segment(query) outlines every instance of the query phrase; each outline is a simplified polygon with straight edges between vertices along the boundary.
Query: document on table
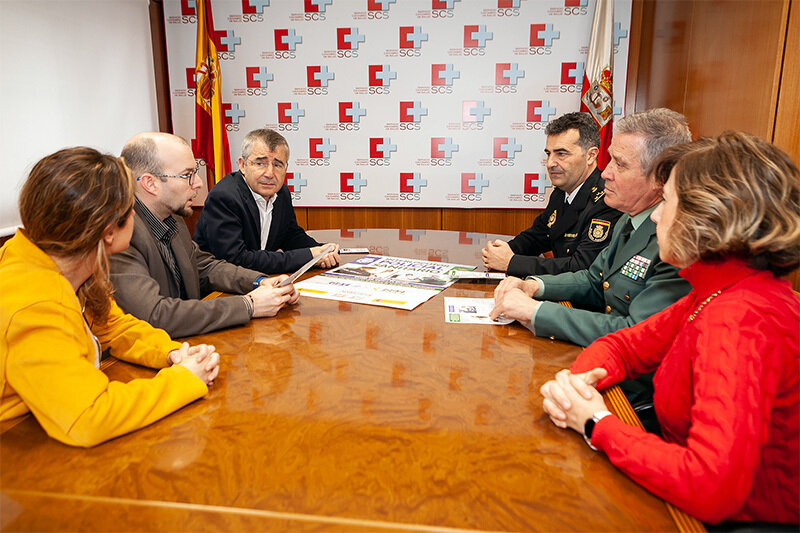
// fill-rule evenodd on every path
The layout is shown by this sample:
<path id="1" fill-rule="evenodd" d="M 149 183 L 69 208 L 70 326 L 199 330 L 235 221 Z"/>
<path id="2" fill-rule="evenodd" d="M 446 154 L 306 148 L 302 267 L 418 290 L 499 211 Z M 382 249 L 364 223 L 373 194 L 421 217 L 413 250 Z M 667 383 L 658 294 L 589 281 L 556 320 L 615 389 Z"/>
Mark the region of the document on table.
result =
<path id="1" fill-rule="evenodd" d="M 450 274 L 457 270 L 470 270 L 476 267 L 471 266 L 370 254 L 303 281 L 295 285 L 301 295 L 319 298 L 412 310 L 457 281 Z"/>
<path id="2" fill-rule="evenodd" d="M 501 280 L 507 277 L 505 273 L 499 272 L 486 272 L 464 271 L 456 271 L 451 273 L 452 277 L 457 280 Z"/>
<path id="3" fill-rule="evenodd" d="M 510 324 L 514 320 L 506 318 L 501 318 L 495 321 L 489 319 L 489 314 L 494 305 L 494 298 L 476 298 L 444 297 L 445 319 L 446 323 L 475 324 L 488 324 L 501 325 Z"/>

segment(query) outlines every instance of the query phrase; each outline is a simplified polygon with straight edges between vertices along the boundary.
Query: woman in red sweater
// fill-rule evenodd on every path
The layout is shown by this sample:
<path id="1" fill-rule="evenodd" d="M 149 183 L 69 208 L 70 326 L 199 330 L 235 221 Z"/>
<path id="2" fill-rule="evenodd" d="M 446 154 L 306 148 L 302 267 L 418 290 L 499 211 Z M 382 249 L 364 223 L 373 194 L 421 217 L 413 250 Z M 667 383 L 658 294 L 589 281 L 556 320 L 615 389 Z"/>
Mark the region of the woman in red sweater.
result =
<path id="1" fill-rule="evenodd" d="M 800 172 L 787 155 L 769 143 L 744 133 L 726 133 L 715 139 L 706 139 L 666 150 L 655 167 L 656 175 L 664 184 L 664 200 L 654 212 L 661 259 L 683 269 L 679 273 L 693 285 L 692 292 L 667 309 L 634 326 L 603 337 L 587 348 L 572 366 L 541 387 L 543 407 L 555 425 L 582 433 L 591 447 L 604 451 L 614 464 L 643 487 L 705 522 L 716 523 L 724 520 L 800 523 L 800 301 L 788 282 L 778 278 L 800 266 Z M 664 438 L 627 425 L 609 413 L 598 390 L 654 370 L 654 406 Z"/>

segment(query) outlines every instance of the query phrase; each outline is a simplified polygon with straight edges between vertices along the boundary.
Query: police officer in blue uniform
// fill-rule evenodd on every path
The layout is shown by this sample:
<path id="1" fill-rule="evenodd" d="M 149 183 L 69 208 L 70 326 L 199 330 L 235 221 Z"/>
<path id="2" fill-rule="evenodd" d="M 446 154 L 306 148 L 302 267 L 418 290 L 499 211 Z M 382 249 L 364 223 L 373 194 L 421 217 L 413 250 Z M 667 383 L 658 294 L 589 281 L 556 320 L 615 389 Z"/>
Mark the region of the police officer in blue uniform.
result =
<path id="1" fill-rule="evenodd" d="M 600 137 L 597 125 L 589 113 L 572 112 L 564 115 L 550 122 L 545 129 L 548 176 L 555 187 L 543 212 L 536 217 L 531 227 L 521 233 L 507 243 L 500 240 L 490 241 L 482 253 L 484 264 L 487 268 L 506 272 L 510 275 L 522 278 L 531 275 L 573 272 L 587 268 L 608 242 L 615 223 L 622 213 L 608 206 L 604 200 L 604 183 L 597 165 Z M 552 252 L 553 257 L 540 257 L 544 252 Z"/>

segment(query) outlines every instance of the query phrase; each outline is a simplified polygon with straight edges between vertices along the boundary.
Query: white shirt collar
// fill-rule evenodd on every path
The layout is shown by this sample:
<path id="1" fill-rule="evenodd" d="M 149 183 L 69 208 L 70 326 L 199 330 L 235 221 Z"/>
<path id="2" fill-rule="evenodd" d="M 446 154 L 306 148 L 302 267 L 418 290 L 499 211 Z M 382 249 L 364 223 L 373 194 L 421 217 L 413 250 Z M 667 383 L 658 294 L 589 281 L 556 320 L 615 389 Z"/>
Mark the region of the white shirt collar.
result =
<path id="1" fill-rule="evenodd" d="M 272 216 L 276 195 L 273 195 L 268 201 L 262 196 L 254 192 L 245 181 L 246 184 L 255 201 L 258 208 L 261 234 L 260 235 L 261 250 L 265 249 L 271 225 Z M 242 178 L 244 181 L 244 177 L 242 174 Z"/>
<path id="2" fill-rule="evenodd" d="M 577 186 L 572 192 L 572 193 L 568 194 L 565 199 L 567 203 L 571 205 L 581 188 L 585 182 L 584 180 L 584 182 Z"/>

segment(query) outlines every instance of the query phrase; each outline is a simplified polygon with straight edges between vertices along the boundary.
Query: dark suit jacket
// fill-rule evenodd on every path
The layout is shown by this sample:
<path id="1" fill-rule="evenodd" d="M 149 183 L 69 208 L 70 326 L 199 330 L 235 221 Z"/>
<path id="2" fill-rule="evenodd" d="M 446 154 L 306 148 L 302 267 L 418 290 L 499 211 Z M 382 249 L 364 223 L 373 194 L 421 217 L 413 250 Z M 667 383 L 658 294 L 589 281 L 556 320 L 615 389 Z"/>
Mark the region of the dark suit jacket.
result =
<path id="1" fill-rule="evenodd" d="M 599 169 L 595 169 L 586 180 L 571 204 L 567 206 L 565 202 L 566 193 L 558 188 L 553 190 L 545 210 L 536 217 L 531 227 L 508 242 L 515 255 L 510 259 L 507 275 L 523 278 L 531 275 L 573 272 L 587 268 L 609 242 L 614 225 L 622 213 L 607 206 L 604 199 L 604 182 Z M 542 252 L 552 251 L 554 258 L 537 257 Z M 552 216 L 554 221 L 549 226 Z"/>
<path id="2" fill-rule="evenodd" d="M 205 333 L 226 327 L 242 325 L 251 320 L 246 304 L 241 297 L 224 297 L 205 300 L 199 299 L 215 290 L 239 294 L 252 291 L 252 284 L 261 273 L 230 264 L 200 250 L 192 240 L 184 221 L 176 216 L 179 229 L 172 241 L 171 246 L 184 283 L 187 299 L 181 299 L 178 285 L 159 251 L 155 237 L 146 222 L 141 217 L 137 204 L 134 229 L 129 248 L 122 252 L 110 255 L 111 279 L 115 287 L 114 298 L 123 310 L 157 327 L 166 330 L 173 338 Z"/>
<path id="3" fill-rule="evenodd" d="M 289 190 L 285 185 L 278 191 L 273 208 L 271 225 L 265 249 L 260 249 L 261 236 L 260 219 L 256 202 L 240 171 L 236 171 L 227 175 L 210 190 L 197 224 L 193 238 L 202 249 L 211 253 L 215 256 L 241 266 L 267 273 L 283 273 L 292 272 L 307 262 L 313 256 L 308 248 L 320 245 L 297 224 Z"/>
<path id="4" fill-rule="evenodd" d="M 666 308 L 688 293 L 691 288 L 688 282 L 678 275 L 678 269 L 660 259 L 656 235 L 656 225 L 649 217 L 634 231 L 622 249 L 616 254 L 621 234 L 630 216 L 626 214 L 620 218 L 609 245 L 603 249 L 588 269 L 556 275 L 540 275 L 544 285 L 544 293 L 537 295 L 537 299 L 552 300 L 541 304 L 535 316 L 534 332 L 539 336 L 548 336 L 587 346 L 600 337 L 620 329 L 631 326 Z M 625 267 L 636 255 L 650 262 L 644 277 L 633 278 L 625 274 Z M 574 305 L 587 308 L 602 308 L 599 312 L 585 309 L 569 308 L 554 302 L 568 300 Z"/>

